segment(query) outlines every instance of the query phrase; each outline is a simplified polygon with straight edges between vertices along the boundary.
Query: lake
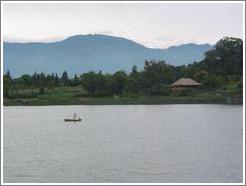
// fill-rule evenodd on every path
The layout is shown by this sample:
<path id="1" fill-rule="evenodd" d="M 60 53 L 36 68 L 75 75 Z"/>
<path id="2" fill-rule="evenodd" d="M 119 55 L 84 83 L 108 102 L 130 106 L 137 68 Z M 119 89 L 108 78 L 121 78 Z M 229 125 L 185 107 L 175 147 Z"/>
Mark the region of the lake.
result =
<path id="1" fill-rule="evenodd" d="M 3 181 L 8 182 L 59 183 L 106 182 L 151 182 L 155 183 L 164 182 L 242 182 L 243 172 L 243 106 L 233 105 L 187 105 L 126 105 L 104 106 L 34 106 L 4 107 L 3 112 Z M 73 123 L 64 122 L 64 118 L 71 118 L 74 112 L 82 117 L 82 122 Z"/>

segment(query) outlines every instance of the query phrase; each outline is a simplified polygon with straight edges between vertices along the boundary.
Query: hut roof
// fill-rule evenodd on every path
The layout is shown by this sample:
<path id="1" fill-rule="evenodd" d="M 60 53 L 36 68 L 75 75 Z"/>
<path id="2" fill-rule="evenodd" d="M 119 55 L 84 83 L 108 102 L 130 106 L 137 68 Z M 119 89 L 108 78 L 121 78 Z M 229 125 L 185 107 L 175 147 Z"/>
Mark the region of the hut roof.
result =
<path id="1" fill-rule="evenodd" d="M 180 79 L 173 83 L 172 86 L 198 86 L 201 84 L 192 79 L 188 78 L 180 78 Z"/>

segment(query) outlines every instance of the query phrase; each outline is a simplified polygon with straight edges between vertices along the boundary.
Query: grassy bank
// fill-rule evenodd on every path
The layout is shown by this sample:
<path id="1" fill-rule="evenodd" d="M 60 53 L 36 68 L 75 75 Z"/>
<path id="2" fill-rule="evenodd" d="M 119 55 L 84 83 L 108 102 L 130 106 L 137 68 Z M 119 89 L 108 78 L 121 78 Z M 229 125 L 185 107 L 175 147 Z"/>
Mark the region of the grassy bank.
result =
<path id="1" fill-rule="evenodd" d="M 82 88 L 78 87 L 71 88 L 72 87 L 63 87 L 50 90 L 43 94 L 35 94 L 32 96 L 25 94 L 25 96 L 22 95 L 18 97 L 8 99 L 4 98 L 4 106 L 25 105 L 68 105 L 117 105 L 140 104 L 194 104 L 198 103 L 207 104 L 232 104 L 234 103 L 231 98 L 220 95 L 205 94 L 201 94 L 198 96 L 138 96 L 126 96 L 120 97 L 116 96 L 112 97 L 85 97 L 81 96 L 81 92 L 83 92 Z"/>
<path id="2" fill-rule="evenodd" d="M 4 106 L 19 105 L 72 105 L 118 105 L 139 104 L 181 104 L 202 103 L 218 103 L 223 104 L 228 103 L 222 98 L 213 98 L 191 97 L 175 97 L 153 96 L 142 96 L 140 97 L 134 97 L 136 98 L 128 97 L 114 98 L 110 97 L 104 98 L 91 98 L 69 99 L 48 99 L 50 98 L 44 99 L 37 98 L 29 99 L 22 99 L 23 103 L 18 103 L 18 100 L 11 99 L 5 99 L 4 102 Z"/>

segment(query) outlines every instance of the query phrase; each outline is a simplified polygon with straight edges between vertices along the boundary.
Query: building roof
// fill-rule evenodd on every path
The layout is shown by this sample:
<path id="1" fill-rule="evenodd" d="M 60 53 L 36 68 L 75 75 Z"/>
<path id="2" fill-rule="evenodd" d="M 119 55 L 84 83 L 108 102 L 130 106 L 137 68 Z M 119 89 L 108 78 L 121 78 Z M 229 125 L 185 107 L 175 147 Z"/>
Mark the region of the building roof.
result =
<path id="1" fill-rule="evenodd" d="M 188 78 L 180 78 L 180 79 L 173 83 L 172 86 L 198 86 L 201 84 L 192 79 Z"/>

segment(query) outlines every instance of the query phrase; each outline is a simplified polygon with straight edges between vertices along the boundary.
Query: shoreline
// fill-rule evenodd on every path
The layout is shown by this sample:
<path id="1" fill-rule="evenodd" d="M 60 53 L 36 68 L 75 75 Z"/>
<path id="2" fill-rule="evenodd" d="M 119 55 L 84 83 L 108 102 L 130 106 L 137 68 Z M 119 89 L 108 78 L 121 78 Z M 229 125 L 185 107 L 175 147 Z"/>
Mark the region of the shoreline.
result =
<path id="1" fill-rule="evenodd" d="M 74 105 L 162 105 L 185 104 L 212 104 L 235 105 L 243 105 L 242 99 L 239 102 L 234 100 L 230 97 L 182 97 L 160 96 L 140 96 L 138 97 L 116 97 L 118 98 L 110 97 L 95 97 L 81 98 L 59 99 L 51 99 L 47 96 L 46 99 L 35 98 L 25 99 L 3 99 L 3 106 L 57 106 L 61 105 L 65 106 Z"/>

